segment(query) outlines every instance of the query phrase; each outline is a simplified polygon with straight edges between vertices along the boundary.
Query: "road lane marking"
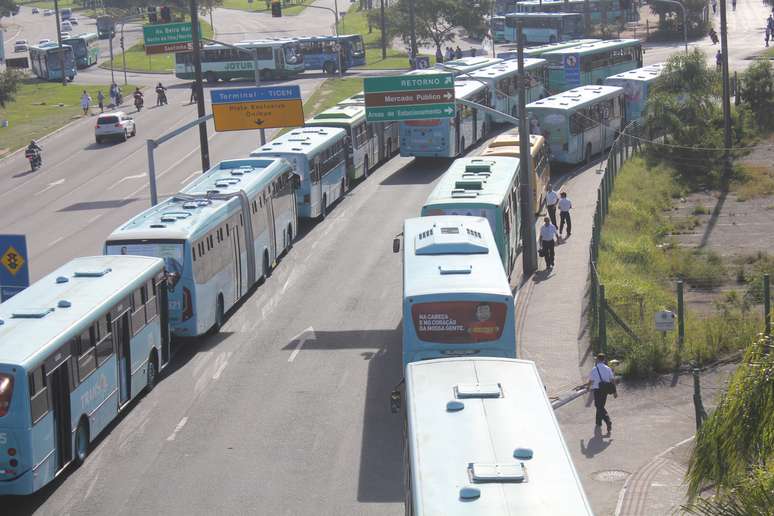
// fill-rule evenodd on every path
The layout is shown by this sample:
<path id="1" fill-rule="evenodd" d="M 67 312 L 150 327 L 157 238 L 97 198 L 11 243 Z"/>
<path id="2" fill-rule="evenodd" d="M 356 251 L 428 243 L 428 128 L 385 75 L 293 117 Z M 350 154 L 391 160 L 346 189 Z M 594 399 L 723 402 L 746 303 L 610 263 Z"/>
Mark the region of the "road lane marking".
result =
<path id="1" fill-rule="evenodd" d="M 186 424 L 188 420 L 187 416 L 181 419 L 170 436 L 167 437 L 167 441 L 174 441 L 176 437 L 176 435 Z"/>
<path id="2" fill-rule="evenodd" d="M 99 478 L 99 474 L 98 472 L 95 476 L 87 489 L 85 494 L 83 498 L 84 501 L 89 498 L 89 497 L 97 482 Z"/>
<path id="3" fill-rule="evenodd" d="M 218 380 L 221 374 L 228 364 L 229 359 L 233 352 L 226 352 L 225 354 L 221 354 L 218 360 L 223 362 L 220 365 L 216 370 L 212 377 L 213 380 Z"/>
<path id="4" fill-rule="evenodd" d="M 180 184 L 185 184 L 190 180 L 201 173 L 200 171 L 195 171 L 192 173 L 180 182 Z"/>
<path id="5" fill-rule="evenodd" d="M 125 181 L 147 177 L 147 173 L 141 173 L 139 174 L 130 176 L 126 176 L 122 178 L 116 182 L 112 185 L 108 187 L 108 190 L 111 190 Z"/>
<path id="6" fill-rule="evenodd" d="M 50 242 L 47 246 L 47 247 L 51 247 L 55 245 L 61 241 L 64 240 L 65 236 L 62 236 Z"/>
<path id="7" fill-rule="evenodd" d="M 290 341 L 297 340 L 298 342 L 296 347 L 288 358 L 288 362 L 292 363 L 300 352 L 305 342 L 311 340 L 316 340 L 316 336 L 313 328 L 311 326 Z"/>
<path id="8" fill-rule="evenodd" d="M 65 180 L 64 178 L 59 180 L 48 184 L 48 186 L 43 189 L 35 194 L 33 195 L 37 196 L 42 194 L 53 188 L 62 184 L 66 181 Z"/>

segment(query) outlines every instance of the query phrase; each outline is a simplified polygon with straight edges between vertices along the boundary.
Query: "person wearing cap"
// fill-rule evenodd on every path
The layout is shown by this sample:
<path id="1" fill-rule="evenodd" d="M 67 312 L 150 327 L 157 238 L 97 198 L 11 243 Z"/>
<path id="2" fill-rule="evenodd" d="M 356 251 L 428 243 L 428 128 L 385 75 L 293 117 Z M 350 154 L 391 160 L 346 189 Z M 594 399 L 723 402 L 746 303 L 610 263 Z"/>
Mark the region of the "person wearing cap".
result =
<path id="1" fill-rule="evenodd" d="M 594 368 L 591 369 L 586 386 L 592 389 L 596 411 L 595 418 L 595 426 L 599 428 L 604 420 L 606 424 L 608 436 L 611 432 L 612 428 L 612 421 L 605 407 L 608 393 L 600 387 L 601 382 L 607 382 L 613 385 L 613 396 L 617 399 L 617 392 L 615 389 L 614 374 L 611 368 L 607 364 L 605 353 L 600 353 L 596 356 Z"/>

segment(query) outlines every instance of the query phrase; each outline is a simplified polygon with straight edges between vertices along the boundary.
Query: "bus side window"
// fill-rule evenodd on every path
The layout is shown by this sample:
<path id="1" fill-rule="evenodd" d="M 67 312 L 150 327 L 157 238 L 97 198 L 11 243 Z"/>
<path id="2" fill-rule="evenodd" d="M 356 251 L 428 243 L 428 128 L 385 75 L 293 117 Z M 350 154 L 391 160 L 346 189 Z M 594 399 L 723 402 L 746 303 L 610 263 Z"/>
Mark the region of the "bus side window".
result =
<path id="1" fill-rule="evenodd" d="M 145 325 L 145 313 L 143 301 L 143 296 L 141 290 L 143 288 L 137 288 L 132 295 L 132 308 L 131 313 L 132 335 L 137 335 L 142 330 Z"/>
<path id="2" fill-rule="evenodd" d="M 145 290 L 148 294 L 148 298 L 146 302 L 146 319 L 148 323 L 155 319 L 158 313 L 158 298 L 156 290 L 156 286 L 152 280 L 148 280 L 145 287 Z"/>
<path id="3" fill-rule="evenodd" d="M 30 398 L 31 420 L 33 425 L 48 413 L 49 407 L 49 403 L 47 393 L 46 377 L 43 370 L 42 364 L 29 374 L 29 388 Z"/>
<path id="4" fill-rule="evenodd" d="M 83 382 L 96 368 L 95 346 L 93 335 L 93 330 L 90 328 L 85 330 L 77 340 L 78 350 L 78 357 L 77 361 L 78 365 L 78 378 L 79 382 Z"/>
<path id="5" fill-rule="evenodd" d="M 113 353 L 112 331 L 111 327 L 109 314 L 99 318 L 97 324 L 98 341 L 96 347 L 97 367 L 101 366 Z"/>

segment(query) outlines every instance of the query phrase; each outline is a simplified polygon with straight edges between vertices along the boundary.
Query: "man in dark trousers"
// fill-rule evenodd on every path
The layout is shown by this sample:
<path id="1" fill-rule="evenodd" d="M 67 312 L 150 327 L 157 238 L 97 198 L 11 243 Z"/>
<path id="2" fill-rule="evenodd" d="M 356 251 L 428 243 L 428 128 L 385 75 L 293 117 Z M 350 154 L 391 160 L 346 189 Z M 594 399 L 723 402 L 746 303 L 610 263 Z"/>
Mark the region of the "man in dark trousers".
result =
<path id="1" fill-rule="evenodd" d="M 540 227 L 540 245 L 546 264 L 546 269 L 552 269 L 555 264 L 555 244 L 558 239 L 558 235 L 556 227 L 551 221 L 549 217 L 544 217 L 544 225 Z"/>
<path id="2" fill-rule="evenodd" d="M 612 385 L 614 398 L 617 398 L 617 390 L 615 389 L 614 374 L 611 368 L 606 365 L 606 357 L 604 353 L 600 353 L 596 356 L 594 368 L 591 369 L 586 386 L 592 389 L 596 411 L 595 418 L 595 426 L 600 427 L 603 420 L 606 424 L 608 436 L 611 432 L 612 428 L 612 422 L 605 407 L 608 393 L 600 388 L 600 382 L 608 382 Z"/>
<path id="3" fill-rule="evenodd" d="M 554 190 L 552 185 L 549 183 L 546 188 L 545 202 L 548 214 L 550 218 L 552 224 L 556 227 L 558 227 L 556 216 L 556 210 L 559 199 L 558 193 Z"/>
<path id="4" fill-rule="evenodd" d="M 560 212 L 560 218 L 559 235 L 561 236 L 563 230 L 566 222 L 567 226 L 567 232 L 566 236 L 569 237 L 571 234 L 571 222 L 570 211 L 572 208 L 572 204 L 570 200 L 567 196 L 566 192 L 561 192 L 559 200 L 557 204 Z"/>

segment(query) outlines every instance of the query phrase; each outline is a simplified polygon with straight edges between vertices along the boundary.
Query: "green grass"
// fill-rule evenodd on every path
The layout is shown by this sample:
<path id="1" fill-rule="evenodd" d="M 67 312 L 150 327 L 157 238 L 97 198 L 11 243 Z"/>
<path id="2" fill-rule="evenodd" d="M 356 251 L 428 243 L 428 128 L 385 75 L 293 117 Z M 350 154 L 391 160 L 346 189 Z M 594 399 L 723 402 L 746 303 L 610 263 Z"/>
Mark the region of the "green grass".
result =
<path id="1" fill-rule="evenodd" d="M 774 166 L 770 165 L 745 164 L 740 165 L 737 169 L 736 179 L 731 184 L 731 191 L 736 193 L 738 200 L 742 201 L 750 199 L 766 197 L 774 195 Z"/>
<path id="2" fill-rule="evenodd" d="M 682 192 L 683 186 L 679 184 L 675 170 L 662 166 L 648 169 L 644 160 L 636 158 L 628 161 L 617 178 L 615 189 L 610 201 L 610 210 L 602 229 L 602 238 L 597 266 L 608 304 L 633 330 L 640 338 L 641 342 L 634 340 L 609 318 L 607 329 L 608 355 L 622 360 L 624 374 L 635 378 L 668 371 L 678 360 L 682 363 L 689 360 L 703 363 L 731 350 L 739 349 L 747 345 L 761 328 L 761 319 L 744 298 L 729 296 L 708 313 L 693 311 L 689 302 L 686 308 L 686 339 L 682 350 L 677 349 L 675 331 L 663 336 L 654 330 L 654 313 L 665 308 L 676 312 L 676 279 L 683 279 L 687 288 L 710 291 L 726 283 L 730 276 L 723 260 L 715 253 L 682 248 L 669 235 L 685 221 L 672 221 L 669 215 L 675 198 Z"/>
<path id="3" fill-rule="evenodd" d="M 126 51 L 126 67 L 128 71 L 144 73 L 173 73 L 175 66 L 175 57 L 173 53 L 148 55 L 145 54 L 144 46 L 142 42 L 138 42 Z M 123 69 L 123 57 L 120 52 L 115 54 L 113 60 L 104 62 L 99 65 L 101 68 L 108 69 L 112 67 L 116 69 Z M 202 35 L 207 38 L 212 38 L 213 34 L 212 26 L 205 19 L 200 19 L 202 31 Z"/>
<path id="4" fill-rule="evenodd" d="M 770 47 L 762 54 L 765 58 L 774 59 L 774 47 Z"/>
<path id="5" fill-rule="evenodd" d="M 265 0 L 254 0 L 251 4 L 246 0 L 224 0 L 223 7 L 231 9 L 242 10 L 252 12 L 270 12 L 270 7 L 267 9 Z M 307 6 L 316 0 L 293 0 L 283 5 L 282 12 L 283 16 L 294 16 L 299 14 L 305 10 Z"/>
<path id="6" fill-rule="evenodd" d="M 96 104 L 97 91 L 102 89 L 104 96 L 108 97 L 109 84 L 70 84 L 64 87 L 60 83 L 44 82 L 34 79 L 24 79 L 21 84 L 15 100 L 7 105 L 6 109 L 0 109 L 0 119 L 9 121 L 9 127 L 0 129 L 0 155 L 13 151 L 26 145 L 30 140 L 39 138 L 66 124 L 72 120 L 81 117 L 80 99 L 83 89 L 87 90 Z M 136 86 L 131 85 L 123 87 L 123 91 L 131 91 Z M 98 108 L 91 111 L 96 113 Z"/>
<path id="7" fill-rule="evenodd" d="M 38 0 L 40 1 L 24 2 L 17 2 L 21 5 L 31 7 L 37 7 L 40 9 L 54 9 L 54 4 L 53 0 Z M 77 4 L 72 0 L 58 0 L 58 8 L 70 8 L 79 9 L 83 7 L 79 4 Z"/>

